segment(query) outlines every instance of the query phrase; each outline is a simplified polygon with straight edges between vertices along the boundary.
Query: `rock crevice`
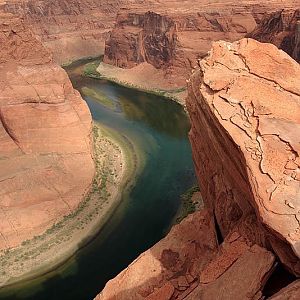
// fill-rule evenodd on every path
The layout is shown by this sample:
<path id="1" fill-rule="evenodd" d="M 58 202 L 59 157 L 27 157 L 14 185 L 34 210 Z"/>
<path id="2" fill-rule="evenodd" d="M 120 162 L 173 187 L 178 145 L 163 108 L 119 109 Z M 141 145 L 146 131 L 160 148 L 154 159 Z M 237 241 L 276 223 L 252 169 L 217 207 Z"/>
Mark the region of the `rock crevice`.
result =
<path id="1" fill-rule="evenodd" d="M 124 299 L 173 300 L 178 299 L 227 300 L 263 299 L 270 296 L 274 299 L 287 299 L 284 297 L 299 297 L 299 282 L 295 281 L 278 292 L 278 286 L 274 287 L 274 278 L 269 277 L 283 267 L 295 275 L 286 280 L 282 278 L 279 286 L 283 287 L 300 275 L 299 252 L 300 183 L 298 175 L 300 170 L 299 149 L 300 98 L 298 93 L 300 69 L 299 64 L 282 51 L 278 50 L 274 45 L 261 43 L 251 39 L 243 39 L 233 43 L 222 41 L 214 43 L 207 57 L 201 61 L 188 82 L 188 95 L 187 106 L 191 120 L 190 140 L 192 145 L 194 163 L 206 209 L 201 212 L 194 213 L 174 228 L 168 236 L 142 255 L 124 271 L 108 283 L 102 293 L 97 296 L 96 300 Z M 177 263 L 183 257 L 187 257 L 192 264 L 191 268 L 186 268 L 184 263 Z M 213 246 L 207 252 L 207 240 L 209 236 Z M 145 273 L 144 269 L 155 269 L 155 273 Z M 268 292 L 263 288 L 267 282 Z"/>

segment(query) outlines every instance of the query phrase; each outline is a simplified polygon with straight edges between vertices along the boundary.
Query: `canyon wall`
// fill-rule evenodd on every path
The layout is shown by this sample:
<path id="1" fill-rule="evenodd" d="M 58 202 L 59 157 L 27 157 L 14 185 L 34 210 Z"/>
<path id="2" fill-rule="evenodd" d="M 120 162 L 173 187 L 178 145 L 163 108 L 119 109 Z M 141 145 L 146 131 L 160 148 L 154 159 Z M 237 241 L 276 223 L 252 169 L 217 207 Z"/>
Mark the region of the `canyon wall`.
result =
<path id="1" fill-rule="evenodd" d="M 81 0 L 28 0 L 24 1 L 16 0 L 0 0 L 0 11 L 23 18 L 26 24 L 30 27 L 33 32 L 52 53 L 55 61 L 59 63 L 62 63 L 88 56 L 98 56 L 104 53 L 104 44 L 109 32 L 113 27 L 118 9 L 122 5 L 137 1 L 109 0 L 102 1 L 92 0 L 85 1 Z"/>
<path id="2" fill-rule="evenodd" d="M 170 18 L 151 12 L 147 12 L 144 14 L 137 14 L 133 13 L 122 15 L 124 14 L 118 14 L 117 27 L 113 31 L 105 46 L 105 52 L 104 63 L 112 64 L 119 67 L 128 68 L 135 66 L 141 63 L 146 62 L 157 68 L 164 68 L 170 66 L 173 62 L 175 55 L 176 41 L 177 37 L 175 31 L 175 23 Z M 130 27 L 130 32 L 128 29 Z"/>
<path id="3" fill-rule="evenodd" d="M 300 66 L 284 52 L 272 45 L 259 43 L 251 39 L 244 39 L 233 44 L 222 42 L 214 43 L 209 56 L 200 63 L 200 69 L 192 77 L 189 86 L 188 108 L 192 123 L 190 138 L 192 145 L 196 171 L 206 206 L 214 213 L 222 235 L 226 236 L 236 226 L 253 241 L 265 247 L 272 248 L 286 266 L 297 275 L 300 275 L 299 227 L 300 175 L 299 146 L 300 116 Z M 251 223 L 258 224 L 254 227 Z"/>
<path id="4" fill-rule="evenodd" d="M 75 210 L 88 191 L 94 175 L 94 166 L 92 157 L 91 128 L 92 122 L 89 110 L 77 91 L 73 89 L 72 85 L 65 71 L 53 62 L 52 56 L 24 25 L 22 21 L 1 15 L 0 26 L 0 177 L 0 249 L 6 249 L 17 246 L 22 242 L 43 232 L 64 216 Z"/>
<path id="5" fill-rule="evenodd" d="M 267 36 L 275 35 L 273 28 L 267 30 L 268 34 L 262 30 L 258 29 L 259 23 L 265 29 L 266 18 L 272 18 L 274 11 L 285 9 L 291 9 L 295 12 L 294 17 L 285 17 L 287 24 L 283 28 L 288 28 L 290 39 L 298 41 L 298 34 L 294 37 L 297 28 L 298 13 L 294 11 L 297 6 L 296 1 L 287 1 L 283 4 L 278 1 L 270 1 L 263 3 L 256 1 L 241 1 L 237 4 L 229 0 L 221 1 L 195 3 L 190 1 L 167 1 L 158 5 L 158 1 L 147 1 L 142 5 L 133 5 L 120 9 L 115 26 L 106 42 L 104 62 L 122 68 L 132 68 L 145 62 L 157 68 L 164 70 L 163 80 L 167 82 L 170 88 L 184 86 L 185 82 L 194 66 L 197 59 L 204 57 L 210 48 L 213 41 L 221 40 L 230 41 L 238 40 L 248 35 L 268 42 L 272 42 L 286 50 L 289 46 L 284 46 L 284 43 L 276 43 L 275 39 L 268 40 Z M 286 16 L 292 14 L 290 11 L 281 13 Z M 267 11 L 272 17 L 265 17 Z M 153 59 L 154 54 L 158 59 Z M 293 43 L 285 42 L 285 45 Z M 262 33 L 260 38 L 258 32 Z"/>
<path id="6" fill-rule="evenodd" d="M 274 44 L 279 48 L 286 52 L 297 61 L 300 62 L 300 8 L 295 10 L 282 10 L 266 15 L 254 31 L 247 36 L 253 38 L 262 42 L 266 42 Z"/>
<path id="7" fill-rule="evenodd" d="M 48 1 L 28 0 L 24 1 L 16 0 L 0 0 L 0 11 L 24 18 L 25 22 L 39 39 L 52 53 L 56 62 L 62 63 L 88 56 L 97 56 L 105 53 L 104 61 L 109 64 L 124 68 L 131 68 L 141 63 L 146 62 L 155 67 L 164 69 L 163 76 L 169 88 L 184 86 L 186 78 L 190 76 L 190 70 L 194 67 L 196 59 L 203 57 L 210 48 L 212 41 L 218 40 L 235 41 L 253 32 L 252 36 L 263 41 L 274 42 L 267 38 L 268 34 L 264 30 L 258 29 L 254 31 L 263 18 L 263 24 L 268 23 L 264 18 L 265 11 L 272 12 L 283 8 L 281 1 L 270 1 L 264 4 L 257 1 L 240 1 L 238 5 L 233 1 L 204 1 L 197 3 L 190 1 L 166 1 L 162 2 L 153 0 L 142 1 L 136 0 L 109 0 L 101 1 L 91 0 L 87 1 L 77 0 L 68 1 L 52 0 Z M 297 1 L 290 0 L 284 2 L 284 8 L 289 9 L 297 7 Z M 291 42 L 286 41 L 283 49 L 288 48 Z M 291 31 L 298 26 L 290 25 Z M 299 15 L 295 14 L 293 20 L 297 20 Z M 299 41 L 291 36 L 291 40 Z M 286 16 L 284 20 L 290 20 Z M 154 59 L 155 55 L 160 59 Z M 277 39 L 282 39 L 282 35 Z"/>
<path id="8" fill-rule="evenodd" d="M 284 52 L 277 49 L 274 45 L 261 43 L 251 39 L 243 39 L 233 43 L 221 41 L 213 44 L 208 56 L 202 60 L 188 83 L 188 96 L 187 107 L 190 114 L 192 126 L 190 135 L 196 171 L 206 209 L 191 215 L 174 227 L 166 237 L 140 256 L 115 278 L 108 282 L 105 288 L 95 299 L 99 300 L 128 299 L 168 300 L 225 299 L 264 299 L 272 296 L 272 299 L 297 299 L 300 293 L 299 281 L 291 282 L 300 276 L 299 228 L 300 182 L 299 140 L 300 126 L 300 65 Z"/>

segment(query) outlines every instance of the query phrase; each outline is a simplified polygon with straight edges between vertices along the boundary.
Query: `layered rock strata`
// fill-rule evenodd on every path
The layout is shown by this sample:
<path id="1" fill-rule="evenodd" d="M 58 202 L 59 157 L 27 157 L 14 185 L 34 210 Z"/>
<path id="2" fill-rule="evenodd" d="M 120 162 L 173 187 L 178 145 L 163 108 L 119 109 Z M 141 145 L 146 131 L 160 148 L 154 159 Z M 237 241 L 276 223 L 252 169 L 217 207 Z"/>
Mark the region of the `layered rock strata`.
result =
<path id="1" fill-rule="evenodd" d="M 3 17 L 0 22 L 0 153 L 0 249 L 6 249 L 17 246 L 22 242 L 45 231 L 63 216 L 75 210 L 89 189 L 94 173 L 94 166 L 92 157 L 91 132 L 91 116 L 87 106 L 78 92 L 74 90 L 66 72 L 53 62 L 51 55 L 24 25 L 21 21 Z"/>
<path id="2" fill-rule="evenodd" d="M 283 8 L 283 4 L 277 1 L 270 1 L 264 4 L 257 1 L 241 1 L 238 5 L 229 0 L 221 2 L 201 1 L 201 4 L 189 1 L 167 1 L 158 5 L 158 1 L 145 1 L 142 6 L 136 4 L 120 10 L 115 26 L 106 42 L 104 62 L 122 68 L 133 68 L 142 63 L 147 73 L 146 63 L 165 71 L 162 79 L 168 84 L 170 89 L 185 85 L 185 79 L 189 77 L 191 71 L 195 65 L 196 60 L 205 56 L 213 41 L 219 40 L 234 41 L 242 38 L 254 31 L 258 24 L 260 24 L 266 12 L 270 13 Z M 297 8 L 296 1 L 285 1 L 284 8 Z M 294 26 L 290 31 L 294 32 Z"/>
<path id="3" fill-rule="evenodd" d="M 264 287 L 273 273 L 282 263 L 287 270 L 299 276 L 299 233 L 300 169 L 299 155 L 300 97 L 300 66 L 284 52 L 277 49 L 274 45 L 260 43 L 251 39 L 243 39 L 237 42 L 231 43 L 222 41 L 214 43 L 208 56 L 202 60 L 188 83 L 189 97 L 187 103 L 192 125 L 190 136 L 197 175 L 206 209 L 193 214 L 176 226 L 167 237 L 143 254 L 118 276 L 109 282 L 96 299 L 154 299 L 158 300 L 191 299 L 265 299 Z M 295 281 L 275 294 L 272 299 L 297 299 L 299 292 L 299 282 Z M 163 258 L 170 256 L 167 265 Z M 208 248 L 208 240 L 213 241 Z"/>
<path id="4" fill-rule="evenodd" d="M 214 43 L 209 56 L 200 62 L 200 70 L 194 73 L 189 83 L 189 93 L 188 108 L 191 117 L 192 127 L 190 134 L 196 170 L 206 206 L 213 212 L 219 225 L 222 235 L 226 236 L 236 226 L 250 239 L 261 245 L 271 248 L 291 271 L 298 275 L 300 274 L 299 263 L 299 240 L 300 170 L 299 152 L 300 114 L 300 66 L 283 51 L 278 51 L 276 47 L 270 44 L 263 44 L 250 39 L 244 39 L 233 44 L 222 42 Z"/>
<path id="5" fill-rule="evenodd" d="M 264 17 L 263 19 L 257 27 L 253 32 L 248 36 L 262 42 L 266 42 L 274 44 L 279 48 L 284 50 L 286 52 L 297 61 L 300 62 L 300 9 L 295 10 L 284 10 L 278 11 Z"/>
<path id="6" fill-rule="evenodd" d="M 104 62 L 110 64 L 120 67 L 130 68 L 144 62 L 146 62 L 157 68 L 162 68 L 170 66 L 172 64 L 175 57 L 175 50 L 177 37 L 175 33 L 175 23 L 169 18 L 150 11 L 141 15 L 133 13 L 118 16 L 118 24 L 112 33 L 106 44 Z M 128 29 L 130 27 L 130 32 Z"/>
<path id="7" fill-rule="evenodd" d="M 24 1 L 16 0 L 7 0 L 5 1 L 0 1 L 0 11 L 24 18 L 25 23 L 30 27 L 33 32 L 52 53 L 56 62 L 62 63 L 88 56 L 97 56 L 103 54 L 104 50 L 104 44 L 109 32 L 113 27 L 117 12 L 121 4 L 125 5 L 123 0 L 107 0 L 103 1 L 89 0 L 90 1 L 74 0 L 69 1 L 63 0 L 28 0 Z"/>

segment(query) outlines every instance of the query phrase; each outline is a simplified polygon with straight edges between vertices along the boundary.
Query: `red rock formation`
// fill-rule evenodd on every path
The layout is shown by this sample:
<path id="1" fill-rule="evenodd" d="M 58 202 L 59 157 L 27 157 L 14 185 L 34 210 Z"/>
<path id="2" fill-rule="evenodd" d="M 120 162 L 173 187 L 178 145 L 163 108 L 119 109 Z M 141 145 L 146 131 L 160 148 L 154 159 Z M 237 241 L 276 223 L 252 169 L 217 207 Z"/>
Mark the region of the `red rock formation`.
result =
<path id="1" fill-rule="evenodd" d="M 234 41 L 242 38 L 253 31 L 260 22 L 266 11 L 271 13 L 284 5 L 278 1 L 273 1 L 263 4 L 258 1 L 240 1 L 238 4 L 229 0 L 221 1 L 202 1 L 198 4 L 193 1 L 166 1 L 162 2 L 149 0 L 140 5 L 129 5 L 126 9 L 122 9 L 118 15 L 116 25 L 106 43 L 104 62 L 123 68 L 131 68 L 146 61 L 157 68 L 165 69 L 165 81 L 170 83 L 170 87 L 183 86 L 186 78 L 190 77 L 190 71 L 195 65 L 196 60 L 205 56 L 213 41 L 219 40 Z M 284 8 L 294 8 L 298 6 L 295 1 L 285 1 Z"/>
<path id="2" fill-rule="evenodd" d="M 75 210 L 89 188 L 93 178 L 94 170 L 90 135 L 91 131 L 91 115 L 85 103 L 81 98 L 78 92 L 74 90 L 65 71 L 53 62 L 50 54 L 23 24 L 18 20 L 1 18 L 0 27 L 0 147 L 0 249 L 15 247 L 23 241 L 41 233 L 63 216 Z"/>
<path id="3" fill-rule="evenodd" d="M 300 9 L 296 10 L 284 10 L 278 11 L 264 17 L 264 18 L 258 26 L 253 32 L 249 34 L 249 37 L 253 38 L 262 42 L 266 42 L 274 44 L 278 47 L 286 52 L 292 57 L 300 63 Z"/>
<path id="4" fill-rule="evenodd" d="M 125 270 L 107 284 L 104 290 L 94 300 L 125 300 L 130 299 L 137 300 L 141 299 L 152 300 L 213 299 L 239 299 L 243 300 L 261 296 L 261 291 L 273 269 L 274 263 L 274 257 L 272 253 L 246 240 L 236 232 L 229 235 L 218 250 L 215 238 L 215 234 L 211 215 L 204 211 L 192 214 L 173 228 L 169 235 L 143 254 Z M 242 273 L 243 277 L 237 280 L 237 275 Z"/>
<path id="5" fill-rule="evenodd" d="M 30 26 L 35 35 L 37 35 L 46 47 L 50 49 L 54 56 L 54 60 L 59 63 L 81 58 L 87 56 L 94 56 L 103 54 L 104 50 L 104 42 L 107 37 L 108 32 L 112 29 L 119 6 L 125 2 L 121 0 L 107 0 L 103 1 L 91 0 L 87 1 L 79 0 L 27 0 L 23 1 L 17 0 L 7 0 L 0 4 L 0 10 L 24 18 L 26 24 Z"/>
<path id="6" fill-rule="evenodd" d="M 299 262 L 299 226 L 298 217 L 299 213 L 300 169 L 299 153 L 300 113 L 300 66 L 285 53 L 270 44 L 262 44 L 250 39 L 244 39 L 233 44 L 222 42 L 215 43 L 208 57 L 201 62 L 200 69 L 193 75 L 189 85 L 188 109 L 190 113 L 192 124 L 190 137 L 197 174 L 206 205 L 215 215 L 223 236 L 227 235 L 237 225 L 240 232 L 251 240 L 261 245 L 272 248 L 286 266 L 296 274 L 300 275 Z"/>
<path id="7" fill-rule="evenodd" d="M 107 42 L 105 48 L 105 53 L 104 62 L 110 64 L 120 67 L 129 68 L 143 62 L 146 62 L 151 64 L 157 68 L 165 68 L 171 65 L 175 55 L 176 41 L 177 37 L 175 33 L 175 24 L 171 19 L 152 12 L 148 12 L 144 14 L 139 14 L 131 13 L 127 15 L 122 14 L 118 15 L 117 24 L 116 28 L 112 32 L 110 38 Z M 129 26 L 131 30 L 127 30 Z"/>
<path id="8" fill-rule="evenodd" d="M 240 38 L 255 28 L 256 24 L 254 17 L 250 14 L 244 14 L 233 16 L 227 12 L 220 13 L 192 12 L 182 12 L 178 13 L 171 10 L 166 12 L 159 8 L 160 13 L 148 12 L 132 9 L 132 11 L 122 10 L 118 16 L 116 25 L 106 43 L 104 58 L 104 62 L 122 68 L 131 68 L 141 63 L 146 62 L 157 68 L 165 70 L 165 80 L 172 82 L 173 87 L 185 85 L 185 80 L 189 75 L 194 62 L 200 57 L 205 55 L 209 49 L 212 40 L 224 38 L 230 40 L 235 40 Z"/>
<path id="9" fill-rule="evenodd" d="M 300 280 L 297 280 L 281 290 L 269 299 L 272 300 L 296 300 L 300 299 Z"/>
<path id="10" fill-rule="evenodd" d="M 151 299 L 162 300 L 187 299 L 191 300 L 232 299 L 263 299 L 263 288 L 275 268 L 275 260 L 280 260 L 287 269 L 299 276 L 299 230 L 298 215 L 300 180 L 299 142 L 300 114 L 300 66 L 284 52 L 269 44 L 263 44 L 251 39 L 243 39 L 239 42 L 231 43 L 222 41 L 214 43 L 209 55 L 201 61 L 199 70 L 195 71 L 188 84 L 189 92 L 188 104 L 192 125 L 190 134 L 196 170 L 202 193 L 208 211 L 198 212 L 192 215 L 175 227 L 168 236 L 142 255 L 120 274 L 108 283 L 102 293 L 97 296 L 96 300 L 131 299 Z M 216 220 L 217 225 L 225 239 L 216 251 L 216 245 L 203 253 L 208 240 L 213 238 L 212 217 Z M 298 299 L 298 281 L 275 294 L 273 299 Z M 184 257 L 194 262 L 193 271 L 187 272 L 186 264 L 178 263 L 178 259 Z M 211 224 L 207 227 L 203 226 L 204 219 Z"/>
<path id="11" fill-rule="evenodd" d="M 217 246 L 213 221 L 207 211 L 203 210 L 187 217 L 180 225 L 174 226 L 169 235 L 144 253 L 127 268 L 114 279 L 108 282 L 104 290 L 94 299 L 101 300 L 126 300 L 131 299 L 135 300 L 142 299 L 152 300 L 165 299 L 169 299 L 173 296 L 185 293 L 189 293 L 197 286 L 199 279 L 199 272 L 211 259 L 216 252 Z"/>

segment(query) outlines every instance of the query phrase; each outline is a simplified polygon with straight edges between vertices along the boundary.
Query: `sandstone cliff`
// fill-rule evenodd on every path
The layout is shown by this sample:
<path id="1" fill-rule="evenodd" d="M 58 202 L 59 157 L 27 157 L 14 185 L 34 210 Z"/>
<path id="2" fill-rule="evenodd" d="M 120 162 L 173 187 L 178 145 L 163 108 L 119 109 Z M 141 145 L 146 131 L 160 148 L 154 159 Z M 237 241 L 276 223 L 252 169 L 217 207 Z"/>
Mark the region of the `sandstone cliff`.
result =
<path id="1" fill-rule="evenodd" d="M 264 17 L 264 18 L 261 22 L 253 32 L 248 35 L 251 37 L 262 42 L 268 42 L 274 44 L 279 48 L 284 50 L 286 52 L 292 57 L 300 63 L 300 9 L 295 10 L 284 10 L 278 11 Z"/>
<path id="2" fill-rule="evenodd" d="M 33 32 L 52 53 L 56 62 L 61 63 L 87 56 L 96 56 L 104 53 L 104 42 L 107 37 L 108 32 L 112 29 L 118 9 L 123 4 L 130 3 L 135 1 L 111 0 L 100 1 L 94 0 L 85 1 L 81 0 L 41 0 L 27 0 L 23 1 L 17 0 L 8 0 L 4 1 L 0 1 L 0 11 L 24 18 L 25 23 L 31 28 Z"/>
<path id="3" fill-rule="evenodd" d="M 122 68 L 131 68 L 145 62 L 155 67 L 164 71 L 163 80 L 169 83 L 169 88 L 172 88 L 185 85 L 185 80 L 189 75 L 195 61 L 206 54 L 210 47 L 212 40 L 216 40 L 224 38 L 230 40 L 235 40 L 240 38 L 255 28 L 256 24 L 254 17 L 250 14 L 243 14 L 232 16 L 227 12 L 221 14 L 217 13 L 178 12 L 178 14 L 171 10 L 167 12 L 159 10 L 159 13 L 148 11 L 133 10 L 122 10 L 118 15 L 115 26 L 106 42 L 104 57 L 104 62 Z"/>
<path id="4" fill-rule="evenodd" d="M 214 43 L 210 55 L 201 62 L 199 71 L 194 74 L 189 85 L 189 96 L 188 107 L 192 122 L 192 129 L 190 134 L 196 170 L 206 204 L 214 213 L 223 236 L 227 235 L 236 225 L 247 234 L 250 239 L 263 246 L 270 246 L 290 270 L 299 275 L 299 232 L 298 212 L 300 184 L 299 152 L 300 78 L 300 66 L 283 51 L 278 51 L 276 47 L 270 44 L 262 44 L 250 39 L 244 39 L 233 44 L 222 42 Z M 258 228 L 254 227 L 251 223 L 257 224 Z"/>
<path id="5" fill-rule="evenodd" d="M 157 68 L 165 68 L 171 65 L 173 60 L 174 60 L 177 37 L 175 33 L 175 23 L 169 18 L 149 11 L 144 14 L 138 14 L 132 13 L 128 14 L 119 14 L 118 16 L 116 28 L 112 31 L 111 36 L 108 40 L 105 47 L 105 53 L 104 62 L 115 65 L 119 67 L 128 68 L 135 66 L 143 62 L 149 63 Z"/>
<path id="6" fill-rule="evenodd" d="M 0 26 L 0 216 L 0 249 L 10 248 L 18 245 L 23 241 L 41 233 L 51 226 L 63 216 L 76 209 L 88 190 L 94 175 L 94 166 L 92 158 L 91 131 L 91 115 L 85 103 L 74 89 L 65 71 L 52 61 L 52 56 L 24 25 L 21 21 L 10 18 L 1 17 Z"/>
<path id="7" fill-rule="evenodd" d="M 115 26 L 106 42 L 104 62 L 122 68 L 132 68 L 140 64 L 144 64 L 145 74 L 150 72 L 151 68 L 145 66 L 145 62 L 165 72 L 160 78 L 160 82 L 165 81 L 170 90 L 185 85 L 185 79 L 189 77 L 196 60 L 205 56 L 213 41 L 219 40 L 234 41 L 242 38 L 254 31 L 257 25 L 261 23 L 266 12 L 270 13 L 284 7 L 280 1 L 270 1 L 263 3 L 256 1 L 239 1 L 238 4 L 229 0 L 221 1 L 202 1 L 198 4 L 193 1 L 149 1 L 144 1 L 142 5 L 134 4 L 120 10 Z M 294 8 L 298 6 L 295 1 L 285 1 L 284 8 Z M 128 71 L 129 83 L 132 72 Z M 294 32 L 293 25 L 290 31 Z M 293 17 L 296 21 L 297 15 Z"/>
<path id="8" fill-rule="evenodd" d="M 206 210 L 195 213 L 174 228 L 168 236 L 138 258 L 126 269 L 107 284 L 105 288 L 95 299 L 99 300 L 128 299 L 154 299 L 158 300 L 183 299 L 229 299 L 262 299 L 273 294 L 273 299 L 298 299 L 299 291 L 299 280 L 280 290 L 290 281 L 285 281 L 284 272 L 279 277 L 279 281 L 274 284 L 273 272 L 278 274 L 281 265 L 299 277 L 299 243 L 300 163 L 299 159 L 300 101 L 300 66 L 284 52 L 277 49 L 274 45 L 260 43 L 251 39 L 243 39 L 237 42 L 231 43 L 222 41 L 214 43 L 208 56 L 200 62 L 200 67 L 192 76 L 188 84 L 189 95 L 187 103 L 192 125 L 190 136 L 196 170 Z M 288 276 L 291 282 L 294 277 Z"/>

